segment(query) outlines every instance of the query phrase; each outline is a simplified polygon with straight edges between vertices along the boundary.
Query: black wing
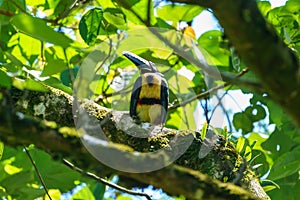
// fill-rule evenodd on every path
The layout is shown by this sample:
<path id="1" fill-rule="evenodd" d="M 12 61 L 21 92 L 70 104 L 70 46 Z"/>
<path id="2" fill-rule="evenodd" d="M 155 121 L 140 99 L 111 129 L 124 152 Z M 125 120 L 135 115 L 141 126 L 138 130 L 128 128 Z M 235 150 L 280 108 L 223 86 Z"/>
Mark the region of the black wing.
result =
<path id="1" fill-rule="evenodd" d="M 167 113 L 168 107 L 169 93 L 167 81 L 163 78 L 162 77 L 161 88 L 161 103 L 164 110 L 162 110 L 161 123 L 164 124 L 166 120 Z"/>
<path id="2" fill-rule="evenodd" d="M 136 110 L 137 104 L 139 100 L 140 90 L 141 92 L 142 81 L 142 77 L 139 77 L 134 84 L 131 95 L 130 108 L 130 115 L 132 118 L 136 118 L 137 116 Z"/>

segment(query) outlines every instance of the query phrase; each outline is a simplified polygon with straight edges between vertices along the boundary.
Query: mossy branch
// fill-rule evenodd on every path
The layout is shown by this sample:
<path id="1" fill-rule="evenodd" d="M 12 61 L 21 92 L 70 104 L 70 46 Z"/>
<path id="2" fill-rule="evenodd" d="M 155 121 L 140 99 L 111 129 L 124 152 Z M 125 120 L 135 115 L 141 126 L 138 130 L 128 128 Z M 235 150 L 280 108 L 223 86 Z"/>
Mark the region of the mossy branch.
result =
<path id="1" fill-rule="evenodd" d="M 213 132 L 209 131 L 205 140 L 201 140 L 199 134 L 193 131 L 180 131 L 164 128 L 163 131 L 155 127 L 149 132 L 147 137 L 138 137 L 142 128 L 134 123 L 126 112 L 113 112 L 88 100 L 84 101 L 78 106 L 73 106 L 73 114 L 72 107 L 75 101 L 73 97 L 59 90 L 50 88 L 50 92 L 22 91 L 12 87 L 3 98 L 3 102 L 10 102 L 11 112 L 5 115 L 7 105 L 0 107 L 0 139 L 10 146 L 34 144 L 38 147 L 59 157 L 67 157 L 83 169 L 93 169 L 101 176 L 114 173 L 131 178 L 137 181 L 159 187 L 171 195 L 183 195 L 191 199 L 197 199 L 201 197 L 205 199 L 269 199 L 263 191 L 256 177 L 247 166 L 243 172 L 238 171 L 244 164 L 243 160 L 232 145 L 222 137 L 217 135 Z M 61 131 L 63 127 L 74 128 L 74 121 L 79 120 L 78 115 L 82 110 L 89 115 L 88 122 L 89 128 L 100 127 L 104 135 L 103 139 L 110 140 L 104 143 L 100 136 L 100 143 L 95 142 L 99 137 L 95 135 L 95 139 L 84 141 L 100 149 L 101 155 L 119 155 L 134 166 L 142 162 L 152 166 L 158 163 L 168 163 L 172 156 L 168 152 L 179 152 L 185 150 L 181 156 L 172 164 L 167 167 L 148 173 L 129 173 L 131 169 L 124 170 L 129 172 L 120 171 L 107 167 L 91 156 L 81 142 L 83 136 L 71 134 Z M 232 184 L 237 176 L 244 176 L 238 184 L 242 187 Z M 120 166 L 125 163 L 123 159 L 113 159 Z M 145 153 L 159 150 L 165 149 L 158 154 L 149 154 Z M 56 127 L 48 127 L 49 121 L 56 122 Z M 16 113 L 22 113 L 25 117 L 19 118 Z M 221 182 L 227 179 L 227 183 Z M 188 144 L 188 148 L 183 148 Z"/>

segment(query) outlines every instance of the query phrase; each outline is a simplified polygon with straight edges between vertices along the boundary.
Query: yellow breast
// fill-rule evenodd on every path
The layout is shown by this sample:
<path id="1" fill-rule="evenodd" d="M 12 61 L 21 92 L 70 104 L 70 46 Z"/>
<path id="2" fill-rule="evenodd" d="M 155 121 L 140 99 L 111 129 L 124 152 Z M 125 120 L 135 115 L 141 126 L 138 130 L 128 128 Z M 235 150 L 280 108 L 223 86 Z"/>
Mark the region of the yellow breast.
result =
<path id="1" fill-rule="evenodd" d="M 153 124 L 158 124 L 161 122 L 162 110 L 163 112 L 162 106 L 158 104 L 153 104 L 155 105 L 137 105 L 136 111 L 139 118 L 140 119 L 144 122 L 149 122 Z"/>
<path id="2" fill-rule="evenodd" d="M 146 73 L 142 75 L 142 85 L 139 98 L 141 99 L 144 98 L 153 98 L 160 99 L 161 89 L 161 78 L 159 75 L 152 73 Z M 148 82 L 150 81 L 151 83 Z"/>
<path id="3" fill-rule="evenodd" d="M 154 99 L 161 100 L 161 85 L 162 81 L 161 80 L 161 76 L 154 73 L 146 73 L 141 76 L 142 78 L 142 86 L 140 92 L 139 99 Z M 150 105 L 144 104 L 138 104 L 136 108 L 136 112 L 140 120 L 144 122 L 149 122 L 153 124 L 157 124 L 161 123 L 161 119 L 163 110 L 164 110 L 161 105 L 153 102 L 153 104 L 148 104 Z"/>

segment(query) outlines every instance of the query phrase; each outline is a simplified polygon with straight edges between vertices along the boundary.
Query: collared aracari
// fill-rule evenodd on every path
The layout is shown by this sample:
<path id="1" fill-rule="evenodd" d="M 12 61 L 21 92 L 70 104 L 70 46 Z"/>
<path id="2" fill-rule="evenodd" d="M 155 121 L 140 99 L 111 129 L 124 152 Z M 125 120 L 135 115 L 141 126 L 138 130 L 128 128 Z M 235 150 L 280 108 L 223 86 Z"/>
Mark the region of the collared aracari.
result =
<path id="1" fill-rule="evenodd" d="M 130 116 L 139 122 L 148 122 L 155 125 L 164 125 L 166 120 L 168 106 L 168 102 L 169 94 L 167 81 L 163 78 L 163 74 L 158 71 L 154 63 L 150 61 L 144 59 L 128 51 L 122 53 L 126 57 L 132 62 L 139 68 L 141 74 L 138 78 L 134 84 L 131 96 L 130 109 Z"/>

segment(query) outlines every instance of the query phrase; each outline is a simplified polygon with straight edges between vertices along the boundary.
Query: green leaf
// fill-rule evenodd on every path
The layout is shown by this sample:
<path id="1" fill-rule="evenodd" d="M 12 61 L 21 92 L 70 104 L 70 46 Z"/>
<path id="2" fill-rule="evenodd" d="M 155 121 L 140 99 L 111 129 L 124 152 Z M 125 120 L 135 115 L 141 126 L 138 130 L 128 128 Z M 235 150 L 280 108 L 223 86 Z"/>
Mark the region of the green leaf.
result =
<path id="1" fill-rule="evenodd" d="M 103 200 L 106 189 L 106 185 L 102 183 L 97 182 L 94 188 L 93 193 L 93 194 L 95 198 L 95 200 Z"/>
<path id="2" fill-rule="evenodd" d="M 270 179 L 275 180 L 283 178 L 291 175 L 298 172 L 300 169 L 299 160 L 300 154 L 300 150 L 295 150 L 286 153 L 282 155 L 277 159 L 276 159 L 268 177 Z"/>
<path id="3" fill-rule="evenodd" d="M 63 84 L 69 87 L 72 86 L 73 82 L 71 81 L 75 81 L 70 79 L 73 78 L 75 79 L 77 75 L 79 68 L 80 67 L 75 67 L 71 69 L 65 69 L 65 70 L 61 72 L 60 77 L 61 80 Z"/>
<path id="4" fill-rule="evenodd" d="M 173 29 L 175 30 L 176 28 L 168 23 L 164 20 L 160 18 L 156 18 L 156 22 L 155 26 L 160 28 Z"/>
<path id="5" fill-rule="evenodd" d="M 116 200 L 132 200 L 132 198 L 127 196 L 118 196 Z"/>
<path id="6" fill-rule="evenodd" d="M 279 157 L 285 153 L 290 151 L 293 146 L 297 145 L 291 138 L 290 136 L 285 133 L 285 130 L 280 130 L 276 128 L 275 130 L 267 140 L 260 145 L 267 151 L 269 151 L 273 153 L 269 156 L 272 156 L 273 160 L 275 160 Z"/>
<path id="7" fill-rule="evenodd" d="M 41 188 L 37 188 L 39 181 L 34 179 L 34 172 L 33 167 L 24 151 L 19 148 L 17 149 L 6 146 L 2 159 L 0 163 L 0 180 L 2 188 L 6 188 L 6 194 L 8 194 L 14 199 L 21 199 L 28 200 L 35 199 L 44 195 L 45 191 Z M 0 189 L 0 196 L 2 195 Z"/>
<path id="8" fill-rule="evenodd" d="M 205 122 L 202 128 L 201 133 L 201 138 L 203 142 L 205 138 L 206 137 L 208 124 L 209 123 Z"/>
<path id="9" fill-rule="evenodd" d="M 43 81 L 43 83 L 47 85 L 61 90 L 69 94 L 72 94 L 72 90 L 71 88 L 66 86 L 61 83 L 61 81 L 54 77 L 52 77 L 48 79 Z"/>
<path id="10" fill-rule="evenodd" d="M 255 145 L 251 148 L 254 149 L 263 151 L 263 148 L 261 146 L 262 143 L 268 139 L 263 137 L 262 136 L 262 135 L 258 133 L 252 132 L 247 138 L 247 139 L 249 142 L 249 144 L 254 144 L 255 142 Z"/>
<path id="11" fill-rule="evenodd" d="M 23 66 L 23 63 L 19 60 L 20 59 L 16 57 L 16 56 L 9 52 L 4 52 L 4 53 L 7 57 L 15 66 L 17 68 L 20 70 Z"/>
<path id="12" fill-rule="evenodd" d="M 50 155 L 40 150 L 36 149 L 30 149 L 30 153 L 33 159 L 36 163 L 37 168 L 38 168 L 40 173 L 44 180 L 44 181 L 48 188 L 56 188 L 63 192 L 65 192 L 71 189 L 75 186 L 74 181 L 75 180 L 80 178 L 79 173 L 76 172 L 72 170 L 66 166 L 59 163 L 53 161 Z"/>
<path id="13" fill-rule="evenodd" d="M 285 114 L 282 109 L 282 108 L 277 105 L 277 104 L 272 101 L 269 101 L 267 104 L 269 113 L 269 117 L 270 123 L 274 123 L 278 126 L 276 127 L 281 127 L 281 126 L 283 123 L 283 119 L 286 118 Z"/>
<path id="14" fill-rule="evenodd" d="M 185 101 L 190 98 L 196 96 L 190 88 L 194 86 L 194 83 L 184 76 L 180 75 L 175 72 L 170 70 L 168 73 L 165 73 L 165 77 L 168 81 L 170 93 L 170 101 L 175 100 L 179 102 L 180 103 Z M 196 128 L 195 121 L 193 115 L 187 113 L 192 113 L 196 110 L 197 102 L 193 102 L 189 104 L 188 104 L 183 107 L 176 110 L 176 112 L 169 112 L 170 116 L 170 119 L 168 123 L 167 121 L 167 126 L 170 125 L 170 128 L 171 127 L 183 130 L 188 129 L 192 129 Z"/>
<path id="15" fill-rule="evenodd" d="M 59 73 L 68 67 L 67 66 L 65 62 L 65 61 L 59 58 L 58 59 L 56 54 L 53 51 L 51 55 L 49 51 L 45 51 L 45 56 L 47 64 L 45 66 L 43 71 L 41 75 L 43 77 L 48 76 Z"/>
<path id="16" fill-rule="evenodd" d="M 154 1 L 150 1 L 150 9 L 148 9 L 148 0 L 116 0 L 120 6 L 121 5 L 124 9 L 122 9 L 122 10 L 128 20 L 136 24 L 143 24 L 143 22 L 141 22 L 141 18 L 144 21 L 149 20 L 147 19 L 148 15 L 147 17 L 148 10 L 150 13 L 150 24 L 152 25 L 156 24 L 156 19 L 154 15 L 153 2 Z M 138 15 L 139 17 L 135 16 Z"/>
<path id="17" fill-rule="evenodd" d="M 14 34 L 10 39 L 8 43 L 8 47 L 12 48 L 12 51 L 9 51 L 13 56 L 23 63 L 22 66 L 25 64 L 28 65 L 28 61 L 31 64 L 35 62 L 37 57 L 41 52 L 41 41 L 38 40 L 25 34 L 19 32 L 19 33 Z M 10 58 L 12 57 L 11 55 Z"/>
<path id="18" fill-rule="evenodd" d="M 300 8 L 300 1 L 298 0 L 290 0 L 286 2 L 285 8 L 291 12 L 291 13 L 298 12 L 299 12 Z"/>
<path id="19" fill-rule="evenodd" d="M 44 196 L 45 192 L 45 190 L 41 188 L 34 188 L 34 185 L 27 184 L 29 185 L 25 186 L 24 186 L 18 189 L 18 190 L 14 195 L 22 196 L 22 199 L 27 200 L 35 199 L 39 199 L 39 197 Z M 56 199 L 51 199 L 54 200 L 58 200 Z"/>
<path id="20" fill-rule="evenodd" d="M 56 7 L 58 7 L 58 6 L 60 2 L 61 1 L 53 0 L 47 0 L 47 4 L 45 5 L 45 9 L 47 12 L 47 16 L 55 16 L 56 13 L 57 15 L 57 11 Z"/>
<path id="21" fill-rule="evenodd" d="M 10 87 L 12 83 L 11 79 L 6 73 L 1 70 L 0 71 L 0 86 L 2 86 L 8 88 Z"/>
<path id="22" fill-rule="evenodd" d="M 46 24 L 46 22 L 41 19 L 33 17 L 27 14 L 21 13 L 22 14 L 15 15 L 10 21 L 13 26 L 15 26 L 16 29 L 25 34 L 35 38 L 39 40 L 51 43 L 66 48 L 70 46 L 72 42 L 72 40 L 66 36 L 61 33 L 59 33 L 55 31 Z"/>
<path id="23" fill-rule="evenodd" d="M 233 125 L 235 126 L 236 130 L 237 130 L 241 129 L 243 134 L 246 134 L 252 131 L 254 127 L 253 128 L 253 124 L 249 116 L 247 115 L 243 112 L 241 113 L 235 113 L 233 117 Z"/>
<path id="24" fill-rule="evenodd" d="M 225 43 L 221 39 L 223 35 L 224 34 L 220 31 L 216 30 L 206 32 L 200 36 L 198 40 L 199 46 L 201 48 L 205 50 L 204 53 L 202 50 L 202 52 L 206 58 L 208 63 L 212 65 L 219 66 L 229 66 L 229 58 L 230 52 L 227 50 L 221 47 L 221 42 Z"/>
<path id="25" fill-rule="evenodd" d="M 138 4 L 140 0 L 117 0 L 118 4 L 127 9 L 132 9 L 132 7 L 133 7 L 137 4 Z"/>
<path id="26" fill-rule="evenodd" d="M 125 29 L 126 27 L 125 15 L 123 13 L 120 9 L 114 8 L 108 8 L 104 10 L 103 16 L 106 21 L 110 24 L 111 24 L 120 29 Z"/>
<path id="27" fill-rule="evenodd" d="M 85 200 L 85 199 L 88 200 L 86 199 L 91 200 L 95 200 L 95 196 L 94 198 L 93 194 L 87 186 L 85 187 L 84 187 L 72 196 L 71 200 L 82 200 L 80 199 Z"/>
<path id="28" fill-rule="evenodd" d="M 116 8 L 120 6 L 116 4 L 114 0 L 103 0 L 105 1 L 101 0 L 96 0 L 96 2 L 100 5 L 103 10 L 105 10 L 107 8 Z M 132 0 L 131 0 L 131 2 L 135 2 Z"/>
<path id="29" fill-rule="evenodd" d="M 61 200 L 62 198 L 61 199 L 62 194 L 61 194 L 60 190 L 56 189 L 50 189 L 48 192 L 51 198 L 51 200 Z M 45 200 L 50 200 L 47 194 L 45 194 L 44 197 Z"/>
<path id="30" fill-rule="evenodd" d="M 253 167 L 251 168 L 256 170 L 255 171 L 258 176 L 262 176 L 269 172 L 270 168 L 269 167 L 270 165 L 268 161 L 267 160 L 266 155 L 263 151 L 252 149 L 252 159 L 247 163 Z M 256 169 L 254 168 L 257 167 Z"/>
<path id="31" fill-rule="evenodd" d="M 24 88 L 27 88 L 25 89 L 36 91 L 47 92 L 49 91 L 42 83 L 31 79 L 26 79 L 28 80 L 25 80 L 24 84 Z"/>
<path id="32" fill-rule="evenodd" d="M 25 0 L 14 0 L 13 6 L 9 4 L 8 3 L 9 6 L 7 7 L 15 7 L 16 11 L 17 9 L 18 11 L 24 9 L 22 10 L 26 10 L 26 4 Z"/>
<path id="33" fill-rule="evenodd" d="M 268 192 L 277 188 L 277 187 L 273 185 L 268 185 L 270 186 L 264 186 L 263 189 L 265 192 Z"/>
<path id="34" fill-rule="evenodd" d="M 268 192 L 268 194 L 272 200 L 281 200 L 285 199 L 290 200 L 299 200 L 300 182 L 297 176 L 293 177 L 291 177 L 295 180 L 297 180 L 297 181 L 293 183 L 288 180 L 288 178 L 287 177 L 287 181 L 282 181 L 278 182 L 278 185 L 280 185 L 280 189 L 276 189 Z"/>
<path id="35" fill-rule="evenodd" d="M 272 25 L 273 24 L 275 26 L 279 26 L 281 22 L 279 21 L 281 21 L 280 16 L 282 9 L 282 7 L 276 7 L 269 11 L 268 15 L 268 19 Z"/>
<path id="36" fill-rule="evenodd" d="M 243 150 L 245 143 L 245 138 L 243 137 L 239 137 L 238 142 L 237 140 L 236 148 L 237 152 L 241 153 Z"/>
<path id="37" fill-rule="evenodd" d="M 202 7 L 194 5 L 166 5 L 157 9 L 157 13 L 159 17 L 165 20 L 175 22 L 184 21 L 189 22 L 191 21 L 204 10 Z"/>
<path id="38" fill-rule="evenodd" d="M 16 174 L 22 171 L 22 168 L 19 168 L 15 166 L 8 164 L 7 163 L 4 167 L 4 171 L 8 174 L 11 175 Z"/>
<path id="39" fill-rule="evenodd" d="M 26 4 L 30 6 L 37 6 L 45 4 L 45 0 L 26 0 Z"/>
<path id="40" fill-rule="evenodd" d="M 35 91 L 47 92 L 48 90 L 43 84 L 37 81 L 30 79 L 23 80 L 19 79 L 14 79 L 12 85 L 17 88 L 21 90 L 26 89 L 32 90 Z"/>
<path id="41" fill-rule="evenodd" d="M 26 35 L 21 33 L 17 35 L 19 36 L 18 37 L 19 45 L 22 51 L 22 53 L 24 53 L 28 59 L 29 61 L 32 56 L 34 60 L 41 52 L 41 45 L 42 45 L 40 41 L 28 36 L 29 35 Z M 32 60 L 31 62 L 33 62 Z M 31 45 L 28 45 L 29 44 Z"/>
<path id="42" fill-rule="evenodd" d="M 186 198 L 182 195 L 178 196 L 180 197 L 174 197 L 174 200 L 186 200 Z"/>
<path id="43" fill-rule="evenodd" d="M 80 21 L 79 26 L 79 31 L 82 38 L 88 45 L 90 45 L 94 44 L 97 38 L 97 37 L 100 33 L 101 26 L 103 19 L 103 13 L 102 9 L 98 8 L 97 8 L 89 10 L 86 14 L 84 14 Z"/>
<path id="44" fill-rule="evenodd" d="M 269 1 L 258 1 L 257 4 L 261 12 L 265 17 L 267 14 L 271 9 L 271 5 Z"/>
<path id="45" fill-rule="evenodd" d="M 46 3 L 45 7 L 49 8 L 48 9 L 46 13 L 47 15 L 52 17 L 53 18 L 58 18 L 62 19 L 69 15 L 72 10 L 71 8 L 75 8 L 71 5 L 75 3 L 74 2 L 73 0 L 47 0 Z"/>
<path id="46" fill-rule="evenodd" d="M 248 146 L 246 146 L 244 156 L 243 156 L 246 160 L 248 162 L 251 160 L 252 156 L 252 151 L 250 147 Z"/>
<path id="47" fill-rule="evenodd" d="M 4 149 L 4 145 L 3 142 L 0 141 L 0 161 L 2 158 L 3 153 Z"/>
<path id="48" fill-rule="evenodd" d="M 123 14 L 119 11 L 117 12 L 118 9 L 105 9 L 109 11 L 105 14 L 109 21 L 105 19 L 103 10 L 99 8 L 95 8 L 90 10 L 81 18 L 79 25 L 79 31 L 82 38 L 87 44 L 91 46 L 92 45 L 96 43 L 98 35 L 103 35 L 114 34 L 118 31 L 117 27 L 124 28 L 124 23 Z"/>
<path id="49" fill-rule="evenodd" d="M 28 182 L 32 182 L 33 181 L 33 177 L 31 172 L 27 171 L 24 171 L 17 173 L 10 176 L 1 181 L 1 186 L 6 188 L 8 193 L 13 193 L 20 188 L 24 187 Z"/>
<path id="50" fill-rule="evenodd" d="M 253 106 L 248 106 L 245 111 L 245 114 L 250 117 L 251 117 L 252 122 L 254 122 L 264 119 L 266 117 L 266 113 L 264 108 L 260 105 L 255 105 Z"/>
<path id="51" fill-rule="evenodd" d="M 5 16 L 1 16 L 0 14 L 0 24 L 1 38 L 0 36 L 1 49 L 5 51 L 8 49 L 7 44 L 8 42 L 11 38 L 16 32 L 16 31 L 12 25 L 8 23 L 10 19 L 11 18 L 6 19 L 2 19 L 1 17 L 6 18 Z"/>

